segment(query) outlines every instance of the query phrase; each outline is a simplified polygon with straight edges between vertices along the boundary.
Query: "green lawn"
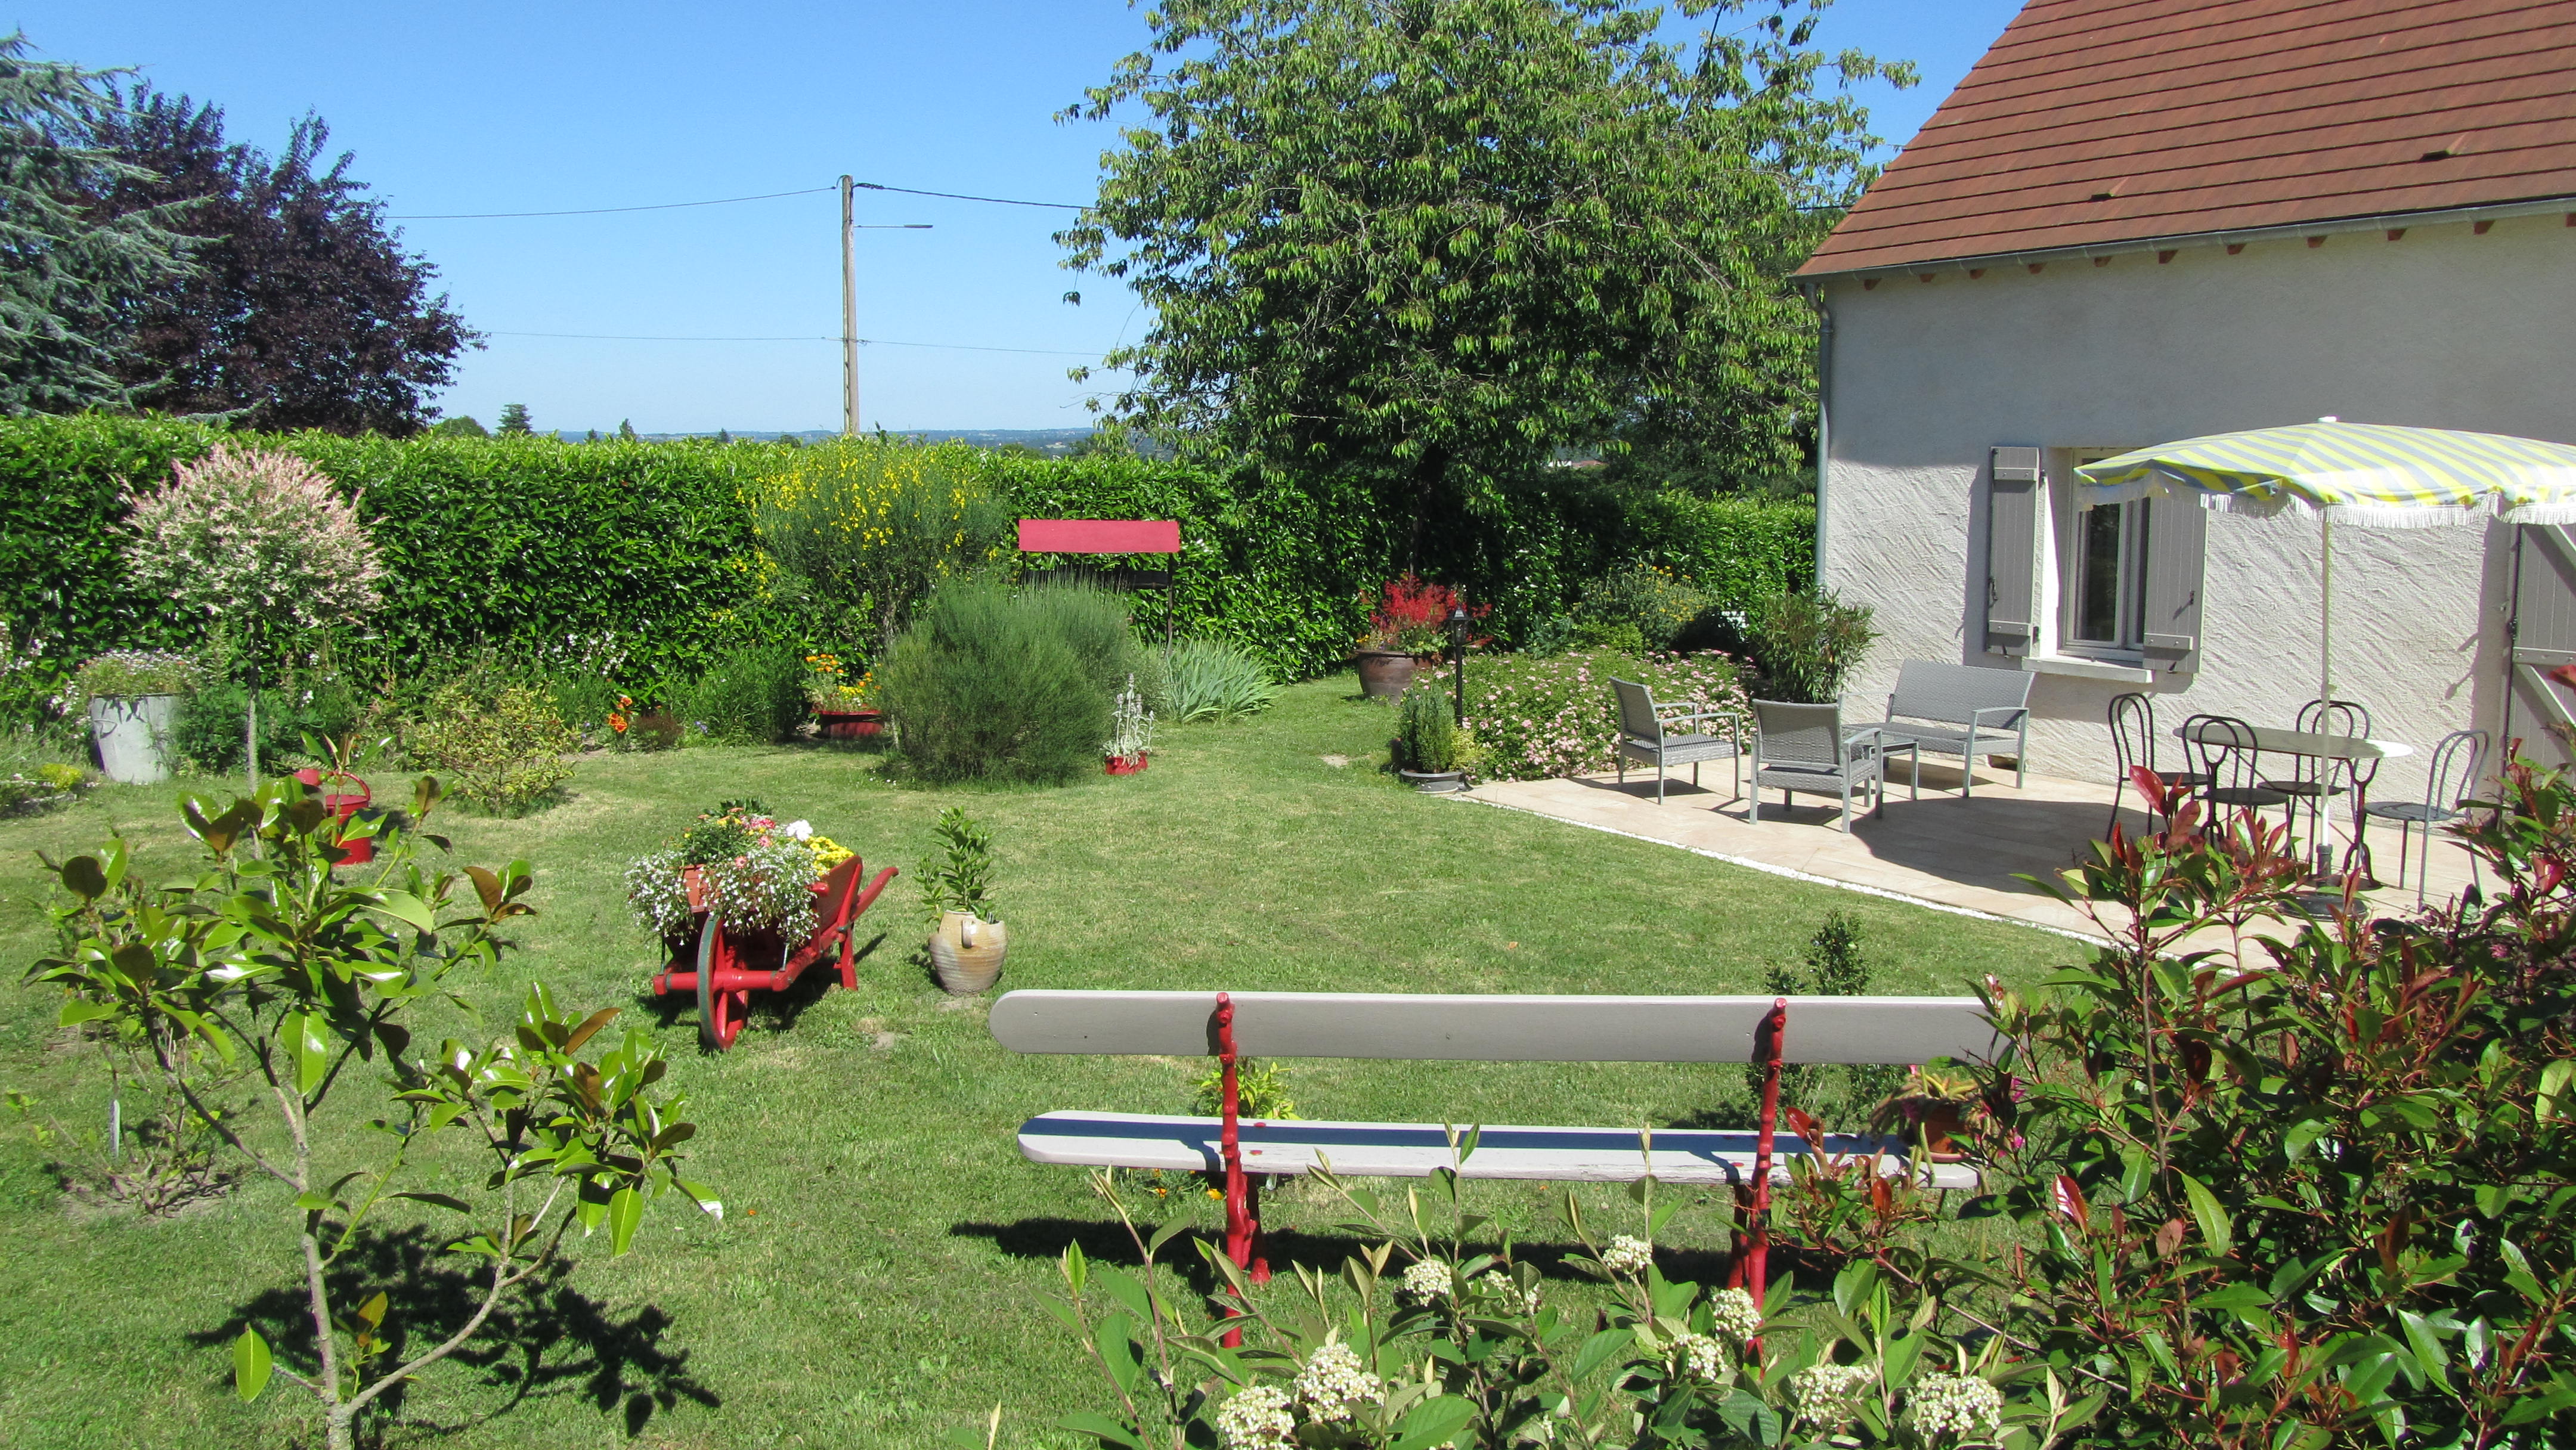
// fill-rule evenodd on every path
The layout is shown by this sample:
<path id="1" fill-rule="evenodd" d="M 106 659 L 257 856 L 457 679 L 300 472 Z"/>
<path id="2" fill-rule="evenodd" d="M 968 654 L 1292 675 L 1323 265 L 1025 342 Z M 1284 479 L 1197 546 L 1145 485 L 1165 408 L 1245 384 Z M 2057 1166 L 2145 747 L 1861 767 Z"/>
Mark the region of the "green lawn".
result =
<path id="1" fill-rule="evenodd" d="M 1044 792 L 920 792 L 882 784 L 870 756 L 823 748 L 719 749 L 586 759 L 563 802 L 521 821 L 446 817 L 463 861 L 531 860 L 538 882 L 524 950 L 474 992 L 494 1023 L 535 978 L 567 1005 L 618 1005 L 647 1020 L 654 947 L 622 905 L 621 869 L 719 797 L 755 794 L 880 863 L 915 864 L 941 807 L 961 802 L 996 831 L 1012 953 L 1002 986 L 1654 993 L 1759 991 L 1765 966 L 1793 960 L 1829 906 L 1860 918 L 1883 992 L 1948 992 L 1987 970 L 2021 981 L 2074 949 L 2055 937 L 1756 874 L 1671 849 L 1401 790 L 1379 771 L 1392 718 L 1340 679 L 1298 687 L 1258 721 L 1164 730 L 1149 773 Z M 945 998 L 914 960 L 926 922 L 900 879 L 863 924 L 885 937 L 862 963 L 860 990 L 803 993 L 790 1016 L 760 1007 L 734 1052 L 698 1056 L 691 1009 L 662 1031 L 701 1132 L 693 1172 L 728 1200 L 722 1225 L 664 1203 L 626 1260 L 597 1252 L 467 1362 L 443 1364 L 412 1391 L 386 1444 L 928 1445 L 1004 1404 L 1004 1445 L 1074 1445 L 1045 1424 L 1094 1388 L 1038 1299 L 1068 1238 L 1115 1248 L 1079 1173 L 1022 1162 L 1011 1129 L 1049 1107 L 1183 1112 L 1195 1061 L 1013 1058 L 986 1035 L 982 1001 Z M 274 1446 L 287 1440 L 289 1385 L 249 1408 L 231 1398 L 225 1345 L 249 1316 L 275 1335 L 294 1279 L 282 1194 L 264 1182 L 165 1222 L 85 1209 L 67 1200 L 26 1131 L 11 1123 L 0 1152 L 0 1439 L 17 1446 Z M 1292 1092 L 1306 1116 L 1660 1125 L 1740 1106 L 1742 1073 L 1731 1068 L 1313 1062 L 1293 1065 Z M 68 1121 L 104 1121 L 105 1082 L 54 1026 L 55 998 L 16 983 L 46 932 L 35 852 L 79 850 L 121 825 L 148 865 L 175 874 L 191 861 L 165 788 L 110 788 L 72 809 L 0 826 L 0 1086 L 26 1090 Z M 1281 1248 L 1334 1255 L 1328 1206 L 1288 1192 L 1269 1214 Z M 1539 1186 L 1488 1185 L 1478 1203 L 1530 1240 L 1556 1236 Z M 416 1334 L 454 1307 L 452 1287 L 431 1273 L 394 1293 Z M 378 1273 L 419 1257 L 429 1228 L 394 1216 L 373 1249 Z M 1685 1211 L 1667 1240 L 1715 1246 L 1714 1213 Z M 422 1024 L 432 1035 L 490 1033 L 456 1017 Z M 333 1105 L 344 1128 L 364 1117 L 362 1093 Z M 337 1144 L 353 1167 L 371 1135 L 351 1130 Z M 429 1167 L 462 1183 L 462 1154 Z"/>

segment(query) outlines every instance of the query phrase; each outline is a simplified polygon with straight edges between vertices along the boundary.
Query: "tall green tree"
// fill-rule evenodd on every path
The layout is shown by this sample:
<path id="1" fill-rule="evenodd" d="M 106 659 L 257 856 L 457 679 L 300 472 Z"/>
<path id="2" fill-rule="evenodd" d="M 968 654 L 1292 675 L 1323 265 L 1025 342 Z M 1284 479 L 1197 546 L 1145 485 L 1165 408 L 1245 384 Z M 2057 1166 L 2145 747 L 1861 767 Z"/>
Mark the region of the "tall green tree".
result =
<path id="1" fill-rule="evenodd" d="M 112 72 L 28 59 L 29 45 L 22 32 L 0 37 L 0 414 L 71 412 L 129 401 L 131 380 L 118 377 L 128 357 L 135 301 L 148 288 L 176 283 L 194 270 L 184 254 L 186 240 L 170 227 L 180 207 L 154 205 L 103 221 L 89 214 L 82 200 L 104 188 L 150 178 L 90 142 L 98 126 L 116 112 Z"/>
<path id="2" fill-rule="evenodd" d="M 1685 0 L 1697 34 L 1670 40 L 1663 12 L 1633 0 L 1168 0 L 1154 13 L 1151 49 L 1126 57 L 1066 118 L 1129 116 L 1093 206 L 1061 236 L 1071 267 L 1126 281 L 1156 313 L 1148 335 L 1106 359 L 1134 374 L 1109 411 L 1185 447 L 1247 456 L 1307 480 L 1366 478 L 1404 556 L 1496 523 L 1558 445 L 1689 445 L 1752 478 L 1793 471 L 1813 421 L 1813 318 L 1786 279 L 1869 177 L 1867 115 L 1846 88 L 1873 75 L 1910 85 L 1911 68 L 1813 46 L 1821 0 Z"/>
<path id="3" fill-rule="evenodd" d="M 525 403 L 505 403 L 500 410 L 496 431 L 499 435 L 529 435 L 533 431 L 530 411 Z"/>

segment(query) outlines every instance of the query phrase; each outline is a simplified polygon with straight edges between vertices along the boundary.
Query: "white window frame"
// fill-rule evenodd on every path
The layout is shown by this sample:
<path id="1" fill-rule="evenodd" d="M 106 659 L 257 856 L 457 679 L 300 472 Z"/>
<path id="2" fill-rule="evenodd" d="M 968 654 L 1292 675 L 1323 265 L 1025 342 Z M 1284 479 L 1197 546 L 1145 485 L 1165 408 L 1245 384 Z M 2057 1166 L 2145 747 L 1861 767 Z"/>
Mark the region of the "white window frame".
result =
<path id="1" fill-rule="evenodd" d="M 2123 639 L 2113 642 L 2078 640 L 2075 625 L 2086 510 L 2077 507 L 2075 467 L 2131 451 L 2133 446 L 2083 445 L 2048 449 L 2050 520 L 2044 539 L 2042 615 L 2049 635 L 2048 652 L 2058 657 L 2134 666 L 2144 664 L 2143 603 L 2147 582 L 2145 570 L 2145 503 L 2121 506 L 2130 518 L 2123 532 L 2118 583 Z"/>

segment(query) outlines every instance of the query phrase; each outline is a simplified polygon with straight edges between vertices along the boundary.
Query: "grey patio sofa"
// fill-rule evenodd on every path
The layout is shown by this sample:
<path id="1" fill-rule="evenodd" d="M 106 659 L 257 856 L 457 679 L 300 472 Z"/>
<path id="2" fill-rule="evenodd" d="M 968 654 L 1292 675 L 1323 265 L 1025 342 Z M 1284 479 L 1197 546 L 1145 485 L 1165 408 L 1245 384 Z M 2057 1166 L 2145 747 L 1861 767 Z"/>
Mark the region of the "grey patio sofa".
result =
<path id="1" fill-rule="evenodd" d="M 2033 676 L 2020 671 L 1905 660 L 1888 704 L 1886 721 L 1846 724 L 1846 731 L 1878 729 L 1892 740 L 1914 740 L 1921 752 L 1961 757 L 1963 798 L 1972 794 L 1976 758 L 2010 753 L 2015 761 L 2015 784 L 2018 789 L 2026 779 L 2028 702 Z"/>

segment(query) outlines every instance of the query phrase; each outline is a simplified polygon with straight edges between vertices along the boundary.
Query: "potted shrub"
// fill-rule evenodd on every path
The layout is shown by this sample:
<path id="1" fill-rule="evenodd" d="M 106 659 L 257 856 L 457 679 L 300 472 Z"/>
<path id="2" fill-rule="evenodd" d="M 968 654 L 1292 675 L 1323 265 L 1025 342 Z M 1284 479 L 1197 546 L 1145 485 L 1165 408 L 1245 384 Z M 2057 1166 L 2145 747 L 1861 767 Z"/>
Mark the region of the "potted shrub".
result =
<path id="1" fill-rule="evenodd" d="M 1008 941 L 1003 923 L 991 918 L 993 863 L 991 836 L 959 808 L 944 809 L 935 830 L 942 850 L 922 865 L 923 898 L 936 923 L 927 947 L 942 988 L 957 995 L 974 995 L 992 988 L 1001 971 Z"/>
<path id="2" fill-rule="evenodd" d="M 1141 696 L 1136 689 L 1134 675 L 1129 674 L 1125 688 L 1113 700 L 1111 737 L 1104 745 L 1107 772 L 1112 775 L 1130 775 L 1146 770 L 1155 719 L 1153 713 L 1144 708 Z"/>
<path id="3" fill-rule="evenodd" d="M 1435 689 L 1410 691 L 1400 700 L 1399 735 L 1394 743 L 1399 777 L 1423 793 L 1453 793 L 1467 788 L 1460 758 L 1461 734 L 1454 720 L 1450 703 Z"/>
<path id="4" fill-rule="evenodd" d="M 1968 1074 L 1938 1062 L 1909 1070 L 1905 1084 L 1889 1102 L 1883 1118 L 1903 1123 L 1907 1137 L 1919 1140 L 1931 1162 L 1959 1162 L 1966 1156 L 1955 1141 L 1965 1135 L 1966 1115 L 1979 1096 L 1976 1082 Z"/>
<path id="5" fill-rule="evenodd" d="M 202 683 L 202 671 L 191 659 L 171 652 L 117 651 L 95 657 L 80 667 L 76 677 L 104 774 L 113 781 L 135 784 L 153 784 L 170 778 L 170 737 L 180 701 Z"/>
<path id="6" fill-rule="evenodd" d="M 852 681 L 838 655 L 820 652 L 803 657 L 808 670 L 805 685 L 807 703 L 817 722 L 820 739 L 864 739 L 878 736 L 883 730 L 883 713 L 873 705 L 874 673 L 870 670 Z"/>

